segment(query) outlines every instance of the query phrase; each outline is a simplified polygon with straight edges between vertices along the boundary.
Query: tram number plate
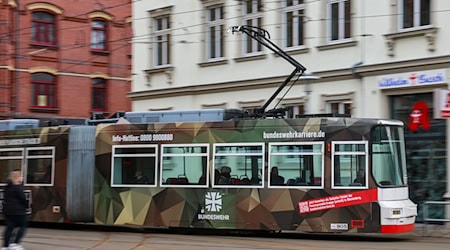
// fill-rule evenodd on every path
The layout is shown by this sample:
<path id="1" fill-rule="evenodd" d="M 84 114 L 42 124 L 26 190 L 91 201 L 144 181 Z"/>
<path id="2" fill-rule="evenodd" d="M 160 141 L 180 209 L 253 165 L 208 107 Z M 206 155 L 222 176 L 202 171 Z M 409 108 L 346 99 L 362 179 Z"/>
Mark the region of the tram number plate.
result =
<path id="1" fill-rule="evenodd" d="M 330 229 L 335 230 L 348 230 L 348 224 L 346 223 L 331 223 L 330 225 Z"/>

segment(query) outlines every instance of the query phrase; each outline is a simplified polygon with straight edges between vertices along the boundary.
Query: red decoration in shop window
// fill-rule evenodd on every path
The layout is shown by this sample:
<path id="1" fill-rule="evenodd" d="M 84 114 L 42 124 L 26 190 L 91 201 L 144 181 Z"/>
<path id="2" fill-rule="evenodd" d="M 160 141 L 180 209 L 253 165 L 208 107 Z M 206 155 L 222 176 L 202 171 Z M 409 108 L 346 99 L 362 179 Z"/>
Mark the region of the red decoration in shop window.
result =
<path id="1" fill-rule="evenodd" d="M 422 129 L 427 130 L 430 128 L 430 124 L 428 114 L 428 107 L 426 103 L 422 101 L 418 101 L 413 105 L 411 115 L 410 113 L 409 118 L 410 122 L 407 128 L 413 131 L 417 131 L 418 127 L 422 127 Z"/>

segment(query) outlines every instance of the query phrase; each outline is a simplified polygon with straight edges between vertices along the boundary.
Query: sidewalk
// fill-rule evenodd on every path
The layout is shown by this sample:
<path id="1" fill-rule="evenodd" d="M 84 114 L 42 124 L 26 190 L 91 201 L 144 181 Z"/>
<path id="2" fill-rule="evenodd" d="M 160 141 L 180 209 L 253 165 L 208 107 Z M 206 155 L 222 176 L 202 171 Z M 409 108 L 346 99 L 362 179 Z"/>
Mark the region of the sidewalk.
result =
<path id="1" fill-rule="evenodd" d="M 418 237 L 449 237 L 450 239 L 450 223 L 440 224 L 432 224 L 416 223 L 415 225 L 415 229 L 413 233 L 410 233 Z"/>

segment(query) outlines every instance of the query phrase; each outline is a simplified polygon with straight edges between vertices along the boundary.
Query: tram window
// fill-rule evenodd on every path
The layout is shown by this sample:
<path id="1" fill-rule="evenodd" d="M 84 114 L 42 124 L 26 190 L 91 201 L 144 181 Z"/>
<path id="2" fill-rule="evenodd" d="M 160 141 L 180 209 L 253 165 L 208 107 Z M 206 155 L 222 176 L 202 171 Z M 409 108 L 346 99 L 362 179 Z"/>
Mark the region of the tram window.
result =
<path id="1" fill-rule="evenodd" d="M 333 188 L 367 188 L 367 173 L 368 157 L 367 159 L 368 150 L 367 141 L 355 142 L 336 142 L 332 142 L 332 150 L 333 182 Z"/>
<path id="2" fill-rule="evenodd" d="M 121 146 L 113 146 L 113 155 L 112 178 L 112 186 L 156 186 L 156 145 L 123 145 Z"/>
<path id="3" fill-rule="evenodd" d="M 8 178 L 9 172 L 16 169 L 21 169 L 22 167 L 22 162 L 23 158 L 24 150 L 23 148 L 9 148 L 7 149 L 0 149 L 0 183 L 6 183 Z"/>
<path id="4" fill-rule="evenodd" d="M 214 166 L 215 170 L 213 176 L 214 179 L 213 186 L 242 187 L 242 186 L 263 187 L 263 179 L 264 147 L 264 143 L 245 143 L 247 144 L 239 143 L 229 143 L 225 144 L 219 143 L 214 145 Z"/>
<path id="5" fill-rule="evenodd" d="M 323 187 L 323 142 L 310 142 L 306 143 L 269 143 L 269 168 L 271 169 L 271 173 L 268 179 L 269 183 L 269 187 L 284 187 L 301 186 L 316 187 L 320 188 Z M 280 177 L 276 177 L 276 172 L 277 172 Z"/>
<path id="6" fill-rule="evenodd" d="M 381 186 L 401 186 L 406 185 L 406 155 L 403 130 L 403 127 L 387 126 L 377 126 L 371 131 L 372 143 L 372 168 L 375 181 Z"/>
<path id="7" fill-rule="evenodd" d="M 209 159 L 208 146 L 207 144 L 173 144 L 169 145 L 162 145 L 161 186 L 181 186 L 188 185 L 192 187 L 206 187 L 208 183 L 207 167 Z"/>
<path id="8" fill-rule="evenodd" d="M 26 159 L 26 174 L 24 182 L 27 185 L 33 185 L 46 186 L 53 185 L 54 162 L 55 152 L 55 147 L 44 147 L 40 148 L 27 148 Z"/>

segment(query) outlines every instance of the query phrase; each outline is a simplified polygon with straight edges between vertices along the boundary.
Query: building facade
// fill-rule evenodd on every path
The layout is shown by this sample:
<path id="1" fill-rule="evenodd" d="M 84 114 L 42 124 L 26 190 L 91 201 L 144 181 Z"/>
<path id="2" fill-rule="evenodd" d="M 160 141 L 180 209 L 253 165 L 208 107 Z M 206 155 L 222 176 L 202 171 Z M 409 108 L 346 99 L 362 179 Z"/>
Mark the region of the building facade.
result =
<path id="1" fill-rule="evenodd" d="M 94 113 L 108 116 L 118 111 L 131 111 L 131 101 L 125 96 L 131 89 L 131 46 L 129 42 L 132 35 L 131 18 L 131 0 L 89 1 L 83 0 L 65 1 L 2 0 L 0 7 L 0 57 L 0 116 L 4 118 L 33 118 L 42 119 L 65 118 L 90 118 Z"/>
<path id="2" fill-rule="evenodd" d="M 337 113 L 360 117 L 396 118 L 405 121 L 408 173 L 412 199 L 419 204 L 419 220 L 422 220 L 423 202 L 429 200 L 444 200 L 450 197 L 448 153 L 450 148 L 447 138 L 449 123 L 440 113 L 446 109 L 446 104 L 436 105 L 435 89 L 448 90 L 448 69 L 450 65 L 450 48 L 447 44 L 450 32 L 446 22 L 450 16 L 450 2 L 442 0 L 382 0 L 378 1 L 330 0 L 315 1 L 311 0 L 268 1 L 260 0 L 163 0 L 159 1 L 139 1 L 133 3 L 133 74 L 131 98 L 133 111 L 221 108 L 235 108 L 251 110 L 263 106 L 294 68 L 291 64 L 246 35 L 231 31 L 230 27 L 244 25 L 262 28 L 270 34 L 270 40 L 306 67 L 308 72 L 314 74 L 301 77 L 292 85 L 286 86 L 268 107 L 286 107 L 289 117 L 307 113 Z M 444 216 L 444 207 L 432 209 L 432 216 Z"/>

